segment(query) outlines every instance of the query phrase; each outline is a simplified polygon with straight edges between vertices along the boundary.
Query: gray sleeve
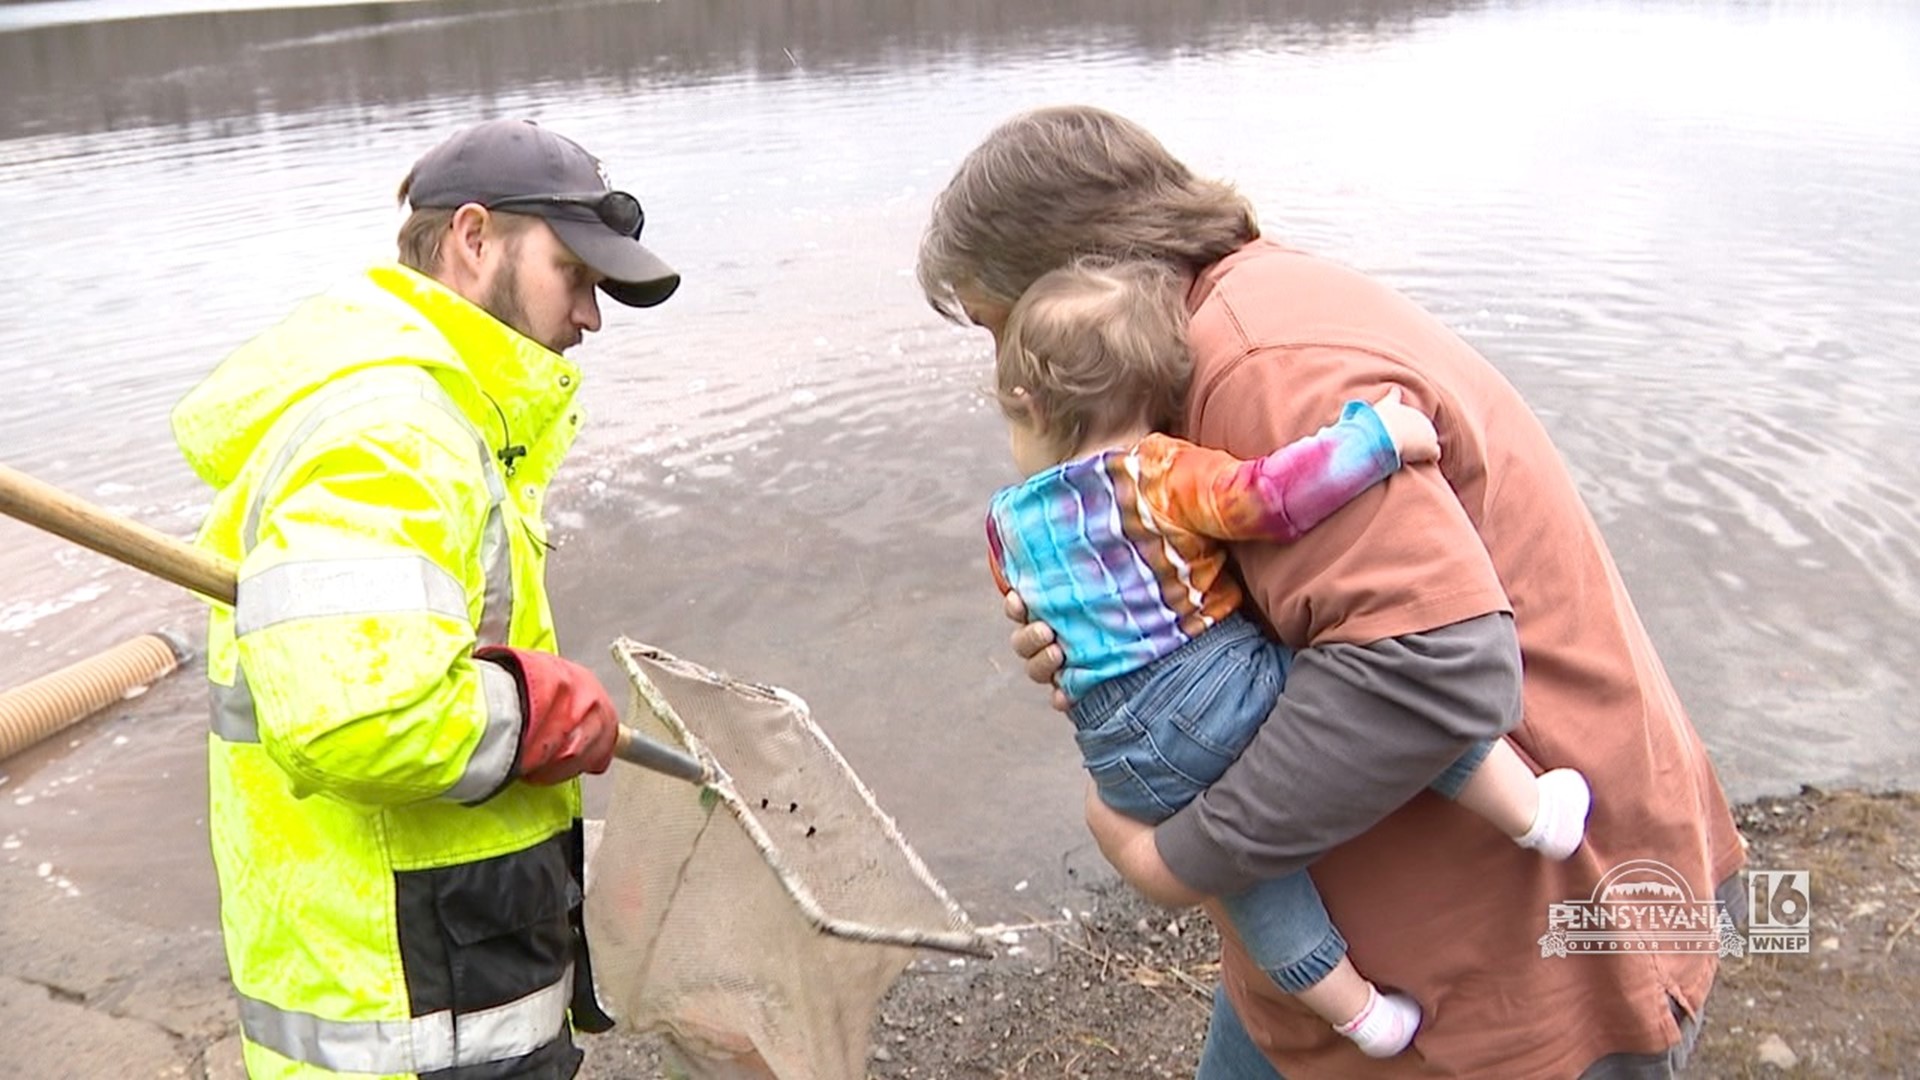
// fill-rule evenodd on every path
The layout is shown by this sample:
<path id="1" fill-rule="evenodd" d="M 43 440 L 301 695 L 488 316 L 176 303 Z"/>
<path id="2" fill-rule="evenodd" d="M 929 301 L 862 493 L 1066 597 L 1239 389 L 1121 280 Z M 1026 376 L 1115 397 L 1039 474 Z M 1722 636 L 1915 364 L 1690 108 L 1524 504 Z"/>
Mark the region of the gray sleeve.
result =
<path id="1" fill-rule="evenodd" d="M 1521 715 L 1521 662 L 1511 615 L 1496 612 L 1433 630 L 1362 645 L 1333 644 L 1300 651 L 1277 706 L 1239 758 L 1211 788 L 1155 830 L 1156 847 L 1170 870 L 1187 886 L 1210 895 L 1231 895 L 1257 882 L 1302 869 L 1327 850 L 1363 832 L 1418 793 L 1474 742 L 1498 737 L 1518 723 Z"/>

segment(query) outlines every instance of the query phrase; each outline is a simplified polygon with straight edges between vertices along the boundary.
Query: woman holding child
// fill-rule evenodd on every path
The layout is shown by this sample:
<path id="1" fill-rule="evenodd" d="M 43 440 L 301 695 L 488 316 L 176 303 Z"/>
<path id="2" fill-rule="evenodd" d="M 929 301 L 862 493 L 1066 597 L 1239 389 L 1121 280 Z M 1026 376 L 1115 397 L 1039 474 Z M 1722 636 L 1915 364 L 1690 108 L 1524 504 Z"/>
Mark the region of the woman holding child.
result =
<path id="1" fill-rule="evenodd" d="M 1665 1076 L 1684 1062 L 1714 977 L 1715 954 L 1644 952 L 1543 957 L 1549 905 L 1587 899 L 1607 869 L 1638 858 L 1663 863 L 1704 902 L 1733 880 L 1744 856 L 1724 795 L 1574 485 L 1542 428 L 1508 382 L 1466 343 L 1404 297 L 1361 274 L 1261 237 L 1253 208 L 1228 185 L 1195 176 L 1138 125 L 1094 108 L 1068 107 L 1033 111 L 1003 124 L 969 155 L 937 202 L 920 251 L 919 279 L 936 310 L 987 329 L 1004 348 L 1022 296 L 1047 274 L 1093 260 L 1161 266 L 1186 318 L 1185 400 L 1160 426 L 1194 445 L 1252 463 L 1289 450 L 1359 403 L 1404 426 L 1393 407 L 1414 410 L 1437 432 L 1438 460 L 1344 484 L 1311 525 L 1279 536 L 1224 530 L 1251 616 L 1290 653 L 1269 719 L 1241 724 L 1246 740 L 1188 801 L 1159 801 L 1151 814 L 1090 788 L 1088 824 L 1118 871 L 1153 900 L 1172 905 L 1207 904 L 1224 938 L 1223 969 L 1200 1080 L 1361 1075 L 1544 1078 Z M 1362 1038 L 1366 1014 L 1314 1009 L 1280 987 L 1235 930 L 1260 947 L 1269 928 L 1237 904 L 1311 865 L 1311 882 L 1360 972 L 1365 1002 L 1394 1000 L 1400 1037 Z M 1073 677 L 1084 637 L 1054 632 L 1073 609 L 1043 606 L 1013 637 L 1034 678 L 1095 695 L 1097 679 Z M 1510 823 L 1459 796 L 1461 781 L 1495 748 L 1524 792 L 1522 816 Z M 1021 464 L 1036 478 L 1162 435 L 1141 431 L 1083 431 Z M 1163 574 L 1164 606 L 1185 618 L 1182 642 L 1205 641 L 1211 622 L 1239 599 L 1181 606 Z M 1006 517 L 996 499 L 996 559 L 1012 614 L 1024 621 L 1034 589 L 1007 576 Z M 1137 547 L 1163 542 L 1161 514 L 1115 526 Z M 1001 400 L 1018 435 L 1027 415 L 1003 378 Z M 1056 707 L 1088 711 L 1057 688 Z"/>

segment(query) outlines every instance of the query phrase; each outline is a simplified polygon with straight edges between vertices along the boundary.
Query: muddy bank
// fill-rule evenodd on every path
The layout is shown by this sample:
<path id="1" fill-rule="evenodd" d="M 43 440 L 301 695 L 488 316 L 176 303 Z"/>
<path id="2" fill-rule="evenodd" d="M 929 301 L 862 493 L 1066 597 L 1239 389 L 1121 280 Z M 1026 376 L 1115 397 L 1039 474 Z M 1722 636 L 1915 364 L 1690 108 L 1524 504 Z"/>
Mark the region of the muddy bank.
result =
<path id="1" fill-rule="evenodd" d="M 993 961 L 956 964 L 944 957 L 923 956 L 891 990 L 876 1026 L 869 1080 L 1040 1077 L 1187 1077 L 1197 1060 L 1216 963 L 1216 940 L 1206 920 L 1154 910 L 1119 888 L 1084 891 L 1062 911 L 1036 904 Z M 1725 960 L 1690 1077 L 1920 1078 L 1920 1028 L 1911 1017 L 1920 995 L 1920 795 L 1806 791 L 1795 796 L 1756 800 L 1737 809 L 1756 868 L 1799 869 L 1811 874 L 1810 952 Z M 209 926 L 168 929 L 151 925 L 136 898 L 113 889 L 73 893 L 55 867 L 0 860 L 0 1076 L 41 1079 L 157 1076 L 236 1080 L 241 1074 L 217 931 Z M 589 1038 L 585 1080 L 648 1080 L 666 1075 L 656 1039 L 618 1034 Z"/>
<path id="2" fill-rule="evenodd" d="M 1718 1080 L 1753 1077 L 1920 1078 L 1920 1026 L 1913 1019 L 1920 979 L 1920 794 L 1825 793 L 1809 788 L 1794 797 L 1760 799 L 1737 808 L 1753 868 L 1804 869 L 1811 875 L 1811 950 L 1807 953 L 1727 958 L 1709 1004 L 1709 1021 L 1686 1075 Z M 1204 918 L 1155 910 L 1121 888 L 1090 892 L 1066 919 L 1060 912 L 1031 912 L 1042 926 L 1019 933 L 1020 942 L 989 963 L 956 965 L 943 958 L 922 959 L 902 978 L 882 1007 L 869 1075 L 873 1079 L 1055 1077 L 1189 1077 L 1197 1062 L 1217 966 L 1217 939 Z M 593 1042 L 586 1076 L 598 1080 L 661 1075 L 653 1041 L 613 1035 Z"/>

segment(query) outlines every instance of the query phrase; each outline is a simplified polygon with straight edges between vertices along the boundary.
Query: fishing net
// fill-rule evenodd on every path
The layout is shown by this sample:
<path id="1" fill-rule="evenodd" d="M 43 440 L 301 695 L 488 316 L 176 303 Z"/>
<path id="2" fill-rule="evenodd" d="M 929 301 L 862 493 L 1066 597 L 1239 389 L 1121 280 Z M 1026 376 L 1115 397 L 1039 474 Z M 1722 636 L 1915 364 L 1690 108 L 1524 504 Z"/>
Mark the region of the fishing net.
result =
<path id="1" fill-rule="evenodd" d="M 685 748 L 706 765 L 713 780 L 701 787 L 647 770 L 617 767 L 604 833 L 591 859 L 585 912 L 599 998 L 623 1029 L 664 1034 L 695 1079 L 776 1077 L 780 1080 L 844 1080 L 865 1075 L 870 1035 L 880 999 L 920 947 L 986 956 L 981 939 L 811 717 L 805 702 L 785 690 L 733 680 L 646 645 L 622 639 L 612 649 L 633 685 L 630 725 L 643 735 Z"/>

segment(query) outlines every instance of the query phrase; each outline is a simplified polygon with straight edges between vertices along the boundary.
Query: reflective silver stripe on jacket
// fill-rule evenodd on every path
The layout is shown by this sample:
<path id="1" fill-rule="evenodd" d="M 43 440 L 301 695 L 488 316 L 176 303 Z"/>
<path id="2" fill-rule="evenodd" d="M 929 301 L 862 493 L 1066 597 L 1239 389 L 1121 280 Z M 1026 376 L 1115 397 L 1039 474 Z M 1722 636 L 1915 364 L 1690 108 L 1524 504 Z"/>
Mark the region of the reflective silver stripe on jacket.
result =
<path id="1" fill-rule="evenodd" d="M 487 723 L 461 777 L 441 798 L 471 804 L 482 802 L 496 793 L 508 781 L 516 755 L 523 721 L 517 679 L 499 665 L 482 660 L 475 663 L 481 677 L 487 710 Z M 258 743 L 260 739 L 251 693 L 242 670 L 236 669 L 236 682 L 231 686 L 211 682 L 212 732 L 228 743 Z"/>
<path id="2" fill-rule="evenodd" d="M 230 686 L 210 681 L 211 695 L 212 731 L 218 738 L 231 743 L 256 743 L 260 741 L 252 698 L 243 670 L 236 666 L 234 685 Z"/>
<path id="3" fill-rule="evenodd" d="M 241 581 L 234 615 L 236 639 L 290 619 L 424 610 L 464 621 L 468 616 L 464 585 L 425 557 L 397 557 L 288 563 Z M 424 377 L 350 382 L 323 391 L 274 456 L 249 507 L 243 531 L 244 552 L 257 545 L 259 523 L 267 501 L 300 448 L 326 422 L 369 402 L 412 397 L 435 405 L 455 420 L 474 440 L 490 497 L 481 546 L 486 591 L 476 635 L 478 645 L 505 644 L 511 623 L 512 585 L 509 542 L 504 520 L 505 484 L 487 442 L 441 386 Z M 509 694 L 499 683 L 513 677 L 489 664 L 480 667 L 488 712 L 486 727 L 462 777 L 443 797 L 461 802 L 483 801 L 503 784 L 511 768 L 521 720 L 517 687 Z M 212 730 L 226 742 L 259 742 L 257 711 L 243 672 L 237 664 L 233 686 L 212 683 Z"/>
<path id="4" fill-rule="evenodd" d="M 289 1059 L 338 1072 L 381 1074 L 422 1073 L 508 1060 L 530 1054 L 560 1035 L 572 993 L 573 973 L 571 965 L 558 981 L 515 1001 L 497 1007 L 465 1013 L 442 1011 L 401 1021 L 340 1021 L 323 1019 L 310 1013 L 282 1009 L 242 994 L 238 995 L 241 1026 L 246 1038 Z"/>
<path id="5" fill-rule="evenodd" d="M 511 617 L 512 591 L 510 556 L 504 517 L 505 483 L 489 445 L 442 387 L 423 374 L 416 378 L 376 380 L 371 386 L 364 380 L 354 380 L 320 392 L 312 407 L 276 453 L 255 492 L 246 517 L 242 537 L 243 553 L 252 551 L 258 541 L 258 527 L 268 499 L 303 444 L 326 422 L 370 402 L 399 398 L 417 398 L 438 407 L 461 426 L 474 441 L 489 493 L 489 509 L 483 529 L 481 547 L 486 589 L 477 634 L 480 644 L 505 644 Z"/>
<path id="6" fill-rule="evenodd" d="M 487 722 L 479 743 L 471 754 L 462 777 L 440 797 L 470 805 L 485 801 L 502 788 L 510 778 L 519 746 L 519 735 L 523 725 L 519 685 L 514 675 L 499 665 L 485 660 L 477 660 L 475 665 L 481 677 L 487 706 Z"/>
<path id="7" fill-rule="evenodd" d="M 294 562 L 278 565 L 241 582 L 235 612 L 235 637 L 242 637 L 281 623 L 304 618 L 420 612 L 435 614 L 464 623 L 469 618 L 464 585 L 431 560 L 421 556 L 402 555 L 373 558 Z"/>

